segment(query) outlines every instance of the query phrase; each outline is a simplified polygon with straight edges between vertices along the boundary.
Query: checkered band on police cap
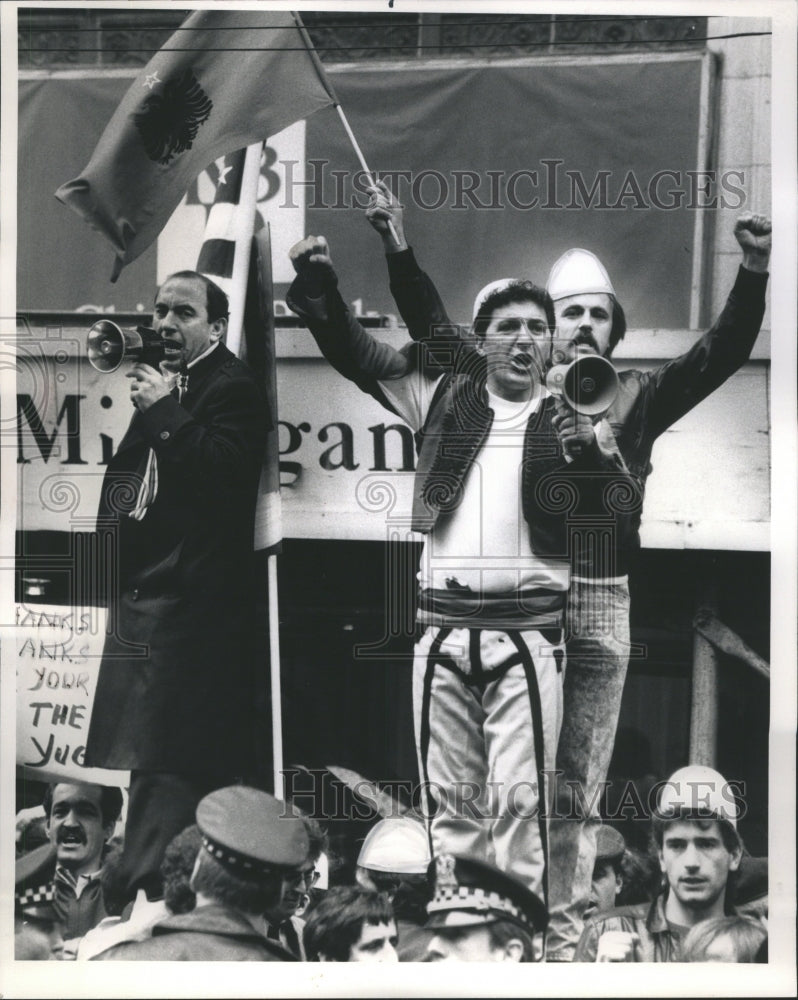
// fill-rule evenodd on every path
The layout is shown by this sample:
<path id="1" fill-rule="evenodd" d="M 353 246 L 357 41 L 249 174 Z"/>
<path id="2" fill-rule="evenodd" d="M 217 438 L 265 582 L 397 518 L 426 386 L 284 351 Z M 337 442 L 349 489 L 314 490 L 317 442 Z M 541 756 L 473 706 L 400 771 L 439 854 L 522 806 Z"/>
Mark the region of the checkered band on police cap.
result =
<path id="1" fill-rule="evenodd" d="M 36 886 L 29 886 L 23 890 L 15 892 L 15 905 L 20 909 L 27 909 L 51 904 L 54 902 L 55 896 L 53 884 L 49 883 Z"/>
<path id="2" fill-rule="evenodd" d="M 455 856 L 444 854 L 434 859 L 430 866 L 430 875 L 434 872 L 435 886 L 433 898 L 427 906 L 429 927 L 461 927 L 495 922 L 502 919 L 511 919 L 531 933 L 545 929 L 549 917 L 545 905 L 532 891 L 511 875 L 482 860 L 461 855 Z"/>

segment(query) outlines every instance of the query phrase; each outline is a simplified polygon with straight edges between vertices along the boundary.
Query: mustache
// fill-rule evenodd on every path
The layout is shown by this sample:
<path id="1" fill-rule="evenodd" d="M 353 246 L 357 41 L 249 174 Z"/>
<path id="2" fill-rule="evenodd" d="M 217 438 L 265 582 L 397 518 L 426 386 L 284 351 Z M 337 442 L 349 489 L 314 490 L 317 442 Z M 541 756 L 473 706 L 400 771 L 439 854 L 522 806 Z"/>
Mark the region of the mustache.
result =
<path id="1" fill-rule="evenodd" d="M 596 353 L 600 354 L 600 348 L 593 334 L 588 331 L 580 331 L 576 336 L 571 339 L 570 346 L 577 347 L 581 345 L 585 345 L 591 347 Z"/>
<path id="2" fill-rule="evenodd" d="M 83 844 L 87 843 L 87 839 L 84 831 L 78 827 L 72 827 L 68 828 L 62 828 L 58 831 L 57 838 L 57 843 L 63 843 L 68 840 L 73 841 L 77 841 Z"/>

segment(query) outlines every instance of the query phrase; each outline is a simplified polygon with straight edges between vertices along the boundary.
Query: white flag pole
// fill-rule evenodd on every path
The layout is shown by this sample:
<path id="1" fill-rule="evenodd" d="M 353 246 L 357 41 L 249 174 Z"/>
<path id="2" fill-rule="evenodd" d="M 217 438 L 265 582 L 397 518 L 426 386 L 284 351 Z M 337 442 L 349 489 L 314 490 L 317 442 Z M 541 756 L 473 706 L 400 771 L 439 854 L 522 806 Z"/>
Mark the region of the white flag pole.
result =
<path id="1" fill-rule="evenodd" d="M 273 785 L 275 798 L 282 799 L 284 794 L 283 783 L 283 746 L 279 626 L 279 610 L 277 576 L 277 555 L 271 552 L 267 558 L 270 666 L 272 725 Z"/>
<path id="2" fill-rule="evenodd" d="M 267 575 L 269 648 L 273 781 L 274 796 L 283 798 L 283 738 L 280 647 L 279 638 L 279 606 L 276 550 L 267 554 Z M 264 470 L 261 480 L 259 506 L 256 512 L 256 544 L 259 548 L 264 543 L 272 549 L 282 536 L 280 517 L 279 472 L 275 484 Z M 273 293 L 270 228 L 268 223 L 254 239 L 258 256 L 261 283 L 268 299 L 269 318 L 265 318 L 267 328 L 264 332 L 270 341 L 269 364 L 275 365 Z M 276 408 L 276 375 L 273 368 L 265 374 L 270 385 L 268 389 L 272 405 Z M 275 460 L 278 447 L 276 437 L 273 442 Z M 272 415 L 276 423 L 277 415 L 275 411 Z"/>
<path id="3" fill-rule="evenodd" d="M 230 313 L 225 344 L 236 356 L 240 356 L 244 313 L 250 262 L 250 251 L 254 230 L 259 176 L 263 142 L 258 142 L 247 147 L 241 182 L 239 204 L 237 212 L 242 228 L 237 235 L 237 251 L 235 255 L 228 296 Z"/>
<path id="4" fill-rule="evenodd" d="M 364 172 L 372 187 L 376 185 L 374 177 L 366 162 L 362 152 L 340 104 L 334 89 L 326 73 L 305 26 L 296 12 L 292 12 L 293 19 L 323 86 L 331 98 L 348 137 Z M 388 219 L 387 226 L 393 239 L 398 243 L 398 237 L 392 222 Z"/>
<path id="5" fill-rule="evenodd" d="M 367 164 L 349 123 L 343 110 L 340 104 L 336 102 L 334 105 L 347 135 L 352 145 L 363 171 L 366 175 L 371 187 L 376 187 L 374 177 Z M 387 225 L 390 233 L 395 242 L 399 242 L 397 234 L 392 222 L 388 220 Z"/>

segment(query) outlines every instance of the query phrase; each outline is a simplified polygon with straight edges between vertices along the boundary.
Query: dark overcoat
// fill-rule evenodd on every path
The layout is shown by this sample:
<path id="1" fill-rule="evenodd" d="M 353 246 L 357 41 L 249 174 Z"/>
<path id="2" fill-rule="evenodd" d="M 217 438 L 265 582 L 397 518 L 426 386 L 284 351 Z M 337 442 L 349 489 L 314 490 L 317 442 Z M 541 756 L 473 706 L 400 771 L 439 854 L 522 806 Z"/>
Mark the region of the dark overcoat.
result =
<path id="1" fill-rule="evenodd" d="M 105 474 L 97 523 L 105 552 L 110 598 L 107 630 L 85 758 L 89 766 L 156 771 L 243 774 L 252 748 L 253 662 L 253 530 L 255 505 L 269 422 L 265 393 L 252 372 L 221 344 L 190 368 L 188 386 L 180 402 L 171 396 L 159 400 L 143 412 L 136 412 Z M 150 446 L 157 456 L 157 492 L 142 521 L 132 518 Z"/>
<path id="2" fill-rule="evenodd" d="M 215 903 L 199 907 L 190 913 L 171 916 L 154 926 L 151 938 L 139 941 L 122 943 L 95 956 L 94 961 L 298 961 L 295 957 L 277 942 L 266 939 L 257 932 L 243 914 L 232 908 Z"/>

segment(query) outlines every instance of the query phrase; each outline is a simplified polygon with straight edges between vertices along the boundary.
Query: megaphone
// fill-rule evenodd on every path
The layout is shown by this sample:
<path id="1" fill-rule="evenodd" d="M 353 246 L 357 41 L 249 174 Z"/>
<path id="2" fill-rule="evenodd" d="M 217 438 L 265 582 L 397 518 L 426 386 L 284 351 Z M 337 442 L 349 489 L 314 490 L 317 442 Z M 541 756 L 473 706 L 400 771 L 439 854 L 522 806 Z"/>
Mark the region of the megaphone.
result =
<path id="1" fill-rule="evenodd" d="M 562 396 L 565 401 L 575 412 L 588 416 L 593 416 L 603 413 L 612 405 L 618 393 L 619 381 L 616 371 L 611 363 L 599 355 L 583 355 L 570 363 L 552 366 L 546 377 L 546 386 L 551 393 Z"/>
<path id="2" fill-rule="evenodd" d="M 134 361 L 145 364 L 157 369 L 162 361 L 172 362 L 177 369 L 182 359 L 182 345 L 176 341 L 161 337 L 155 330 L 144 327 L 138 327 L 134 330 L 123 329 L 110 320 L 104 319 L 94 324 L 88 331 L 86 351 L 89 362 L 99 373 L 111 373 L 117 370 L 125 360 Z"/>

